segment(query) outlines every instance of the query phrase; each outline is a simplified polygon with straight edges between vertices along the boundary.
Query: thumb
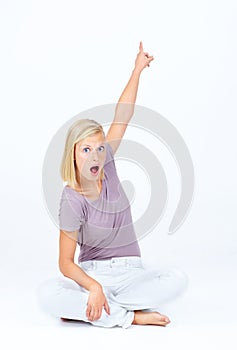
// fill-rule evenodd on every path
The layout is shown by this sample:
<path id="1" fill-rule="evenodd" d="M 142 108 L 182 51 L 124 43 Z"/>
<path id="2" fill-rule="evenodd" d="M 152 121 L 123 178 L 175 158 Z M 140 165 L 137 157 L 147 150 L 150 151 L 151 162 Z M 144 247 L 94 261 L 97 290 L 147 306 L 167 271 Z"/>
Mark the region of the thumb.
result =
<path id="1" fill-rule="evenodd" d="M 108 304 L 107 300 L 105 300 L 104 307 L 104 308 L 108 315 L 110 315 L 110 308 Z"/>

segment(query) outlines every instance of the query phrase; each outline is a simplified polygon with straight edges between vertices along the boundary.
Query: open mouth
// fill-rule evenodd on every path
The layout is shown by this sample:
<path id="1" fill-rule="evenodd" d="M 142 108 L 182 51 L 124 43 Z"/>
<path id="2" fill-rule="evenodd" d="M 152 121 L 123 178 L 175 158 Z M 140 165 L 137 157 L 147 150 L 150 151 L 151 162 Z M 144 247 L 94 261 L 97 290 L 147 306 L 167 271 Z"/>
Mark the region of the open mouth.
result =
<path id="1" fill-rule="evenodd" d="M 94 166 L 90 168 L 90 170 L 92 174 L 93 176 L 94 174 L 94 176 L 98 174 L 99 168 L 99 166 Z"/>

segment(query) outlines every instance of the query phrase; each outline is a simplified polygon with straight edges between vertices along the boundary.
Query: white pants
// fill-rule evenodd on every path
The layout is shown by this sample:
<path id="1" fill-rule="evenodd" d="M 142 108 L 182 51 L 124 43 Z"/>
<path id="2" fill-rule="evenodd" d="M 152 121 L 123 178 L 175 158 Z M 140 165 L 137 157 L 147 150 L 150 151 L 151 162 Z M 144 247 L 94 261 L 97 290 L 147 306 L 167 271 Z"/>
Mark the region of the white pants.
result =
<path id="1" fill-rule="evenodd" d="M 103 290 L 110 307 L 110 316 L 103 309 L 101 319 L 89 323 L 97 326 L 108 327 L 120 326 L 127 329 L 133 322 L 135 310 L 159 309 L 160 305 L 174 299 L 182 293 L 187 287 L 187 275 L 176 269 L 172 269 L 153 271 L 147 271 L 142 265 L 141 258 L 137 257 L 124 257 L 122 258 L 113 258 L 109 260 L 99 261 L 93 260 L 81 263 L 80 266 L 87 274 L 96 280 L 103 286 Z M 38 289 L 38 295 L 41 306 L 46 312 L 58 317 L 84 321 L 89 322 L 86 315 L 87 302 L 89 292 L 74 281 L 66 277 L 62 276 L 57 278 L 51 279 L 41 284 Z"/>

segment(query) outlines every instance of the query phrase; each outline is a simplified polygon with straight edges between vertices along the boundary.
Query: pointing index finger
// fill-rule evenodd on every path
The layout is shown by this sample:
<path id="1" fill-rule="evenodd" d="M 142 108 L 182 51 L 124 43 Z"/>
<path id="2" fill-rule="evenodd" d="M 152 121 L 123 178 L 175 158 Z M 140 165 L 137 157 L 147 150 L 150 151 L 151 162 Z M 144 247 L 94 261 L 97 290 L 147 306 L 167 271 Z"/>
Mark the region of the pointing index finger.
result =
<path id="1" fill-rule="evenodd" d="M 139 50 L 141 53 L 143 50 L 143 46 L 142 41 L 140 41 Z"/>

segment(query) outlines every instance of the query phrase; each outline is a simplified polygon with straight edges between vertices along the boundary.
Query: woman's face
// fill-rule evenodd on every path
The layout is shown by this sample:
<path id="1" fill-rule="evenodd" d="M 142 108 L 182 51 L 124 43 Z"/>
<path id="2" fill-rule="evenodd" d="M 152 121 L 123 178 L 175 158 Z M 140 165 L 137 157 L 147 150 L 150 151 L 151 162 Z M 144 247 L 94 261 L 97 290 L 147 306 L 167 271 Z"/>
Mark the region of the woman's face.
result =
<path id="1" fill-rule="evenodd" d="M 97 133 L 84 139 L 76 144 L 74 154 L 77 170 L 77 176 L 82 176 L 88 180 L 92 181 L 100 179 L 100 173 L 103 168 L 106 156 L 105 139 L 104 135 L 101 133 Z"/>

